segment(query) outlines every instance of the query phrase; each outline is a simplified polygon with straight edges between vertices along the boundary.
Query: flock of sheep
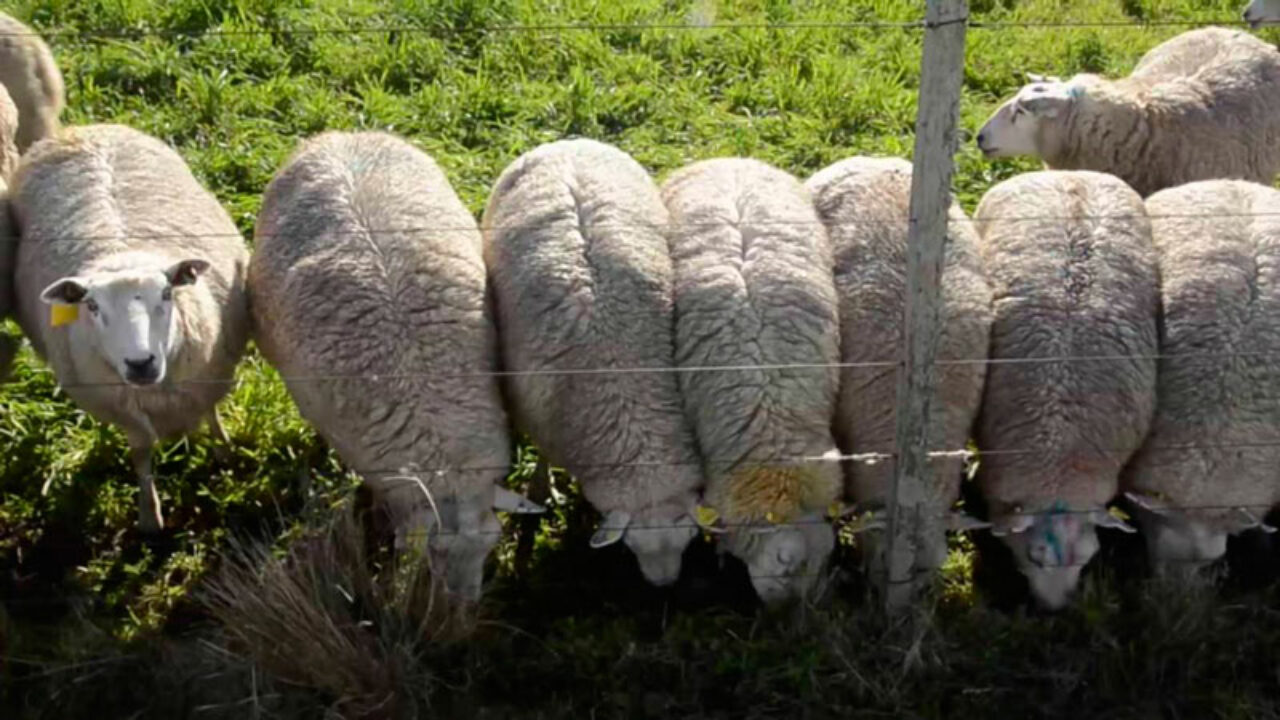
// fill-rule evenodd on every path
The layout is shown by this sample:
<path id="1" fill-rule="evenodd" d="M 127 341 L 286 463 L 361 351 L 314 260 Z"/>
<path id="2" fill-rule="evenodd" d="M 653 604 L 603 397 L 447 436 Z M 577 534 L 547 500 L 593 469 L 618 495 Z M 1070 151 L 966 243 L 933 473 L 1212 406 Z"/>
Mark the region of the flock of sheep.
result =
<path id="1" fill-rule="evenodd" d="M 851 511 L 882 511 L 892 476 L 896 377 L 902 345 L 911 163 L 901 159 L 856 157 L 836 163 L 805 181 L 751 158 L 695 162 L 659 184 L 620 149 L 586 138 L 548 143 L 517 158 L 497 179 L 479 225 L 430 156 L 390 134 L 327 132 L 305 141 L 266 188 L 251 254 L 225 211 L 167 144 L 118 124 L 60 128 L 62 82 L 45 43 L 8 17 L 0 19 L 0 163 L 15 242 L 0 243 L 0 318 L 11 313 L 74 403 L 125 431 L 140 487 L 139 525 L 152 532 L 164 524 L 149 457 L 156 441 L 193 431 L 205 420 L 225 444 L 216 409 L 250 338 L 281 373 L 301 413 L 365 481 L 393 518 L 399 548 L 424 547 L 443 568 L 450 589 L 469 599 L 480 594 L 483 562 L 500 537 L 495 511 L 537 513 L 543 508 L 505 487 L 516 429 L 528 433 L 549 462 L 569 470 L 602 518 L 591 545 L 624 542 L 654 585 L 675 581 L 686 545 L 703 530 L 747 565 L 758 595 L 770 603 L 810 592 L 836 542 L 832 520 Z M 1209 28 L 1184 33 L 1147 53 L 1129 78 L 1036 79 L 998 109 L 977 138 L 986 155 L 1035 155 L 1049 166 L 991 187 L 971 219 L 955 204 L 948 224 L 937 385 L 915 567 L 923 583 L 944 563 L 947 531 L 987 528 L 1010 546 L 1037 599 L 1051 609 L 1067 604 L 1083 567 L 1098 549 L 1097 527 L 1135 531 L 1107 507 L 1127 495 L 1157 566 L 1195 567 L 1222 556 L 1227 535 L 1266 526 L 1260 518 L 1280 499 L 1280 401 L 1269 355 L 1280 346 L 1280 193 L 1269 186 L 1280 167 L 1280 51 L 1243 32 Z M 984 522 L 955 511 L 970 438 L 981 448 L 976 480 L 990 511 Z M 884 565 L 875 517 L 861 524 L 872 565 Z M 1271 3 L 1254 0 L 1251 21 Z"/>

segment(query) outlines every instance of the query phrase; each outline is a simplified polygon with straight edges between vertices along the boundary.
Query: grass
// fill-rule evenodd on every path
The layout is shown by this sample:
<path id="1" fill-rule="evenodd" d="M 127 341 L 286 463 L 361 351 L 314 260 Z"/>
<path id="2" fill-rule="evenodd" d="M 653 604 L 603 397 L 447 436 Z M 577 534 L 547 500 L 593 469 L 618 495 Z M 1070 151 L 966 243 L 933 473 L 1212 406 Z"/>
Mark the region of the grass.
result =
<path id="1" fill-rule="evenodd" d="M 25 346 L 10 383 L 0 387 L 0 702 L 4 717 L 314 717 L 327 707 L 345 716 L 538 717 L 1264 717 L 1280 715 L 1274 653 L 1280 642 L 1273 589 L 1227 587 L 1228 600 L 1164 591 L 1134 581 L 1122 552 L 1099 567 L 1079 605 L 1058 618 L 1032 617 L 1000 607 L 998 553 L 957 546 L 939 605 L 922 624 L 890 623 L 871 609 L 843 548 L 837 597 L 823 610 L 769 616 L 753 608 L 742 572 L 701 545 L 690 553 L 688 577 L 670 593 L 647 589 L 623 549 L 585 550 L 593 515 L 561 476 L 562 500 L 536 537 L 506 540 L 494 555 L 491 598 L 470 641 L 418 636 L 391 644 L 387 631 L 421 619 L 422 607 L 387 589 L 389 567 L 366 582 L 374 615 L 332 615 L 349 642 L 380 642 L 383 674 L 342 666 L 326 679 L 289 674 L 246 638 L 219 631 L 218 617 L 248 628 L 250 617 L 216 601 L 215 577 L 253 583 L 244 558 L 293 557 L 266 563 L 276 591 L 295 590 L 294 604 L 328 597 L 301 581 L 357 572 L 346 558 L 306 551 L 313 527 L 331 527 L 350 504 L 355 482 L 297 414 L 276 373 L 251 352 L 222 414 L 237 449 L 230 462 L 219 463 L 203 435 L 165 445 L 157 464 L 170 531 L 147 543 L 133 532 L 135 498 L 122 435 L 76 410 Z M 923 4 L 891 0 L 596 1 L 580 0 L 316 0 L 16 0 L 7 9 L 45 31 L 66 30 L 50 41 L 67 80 L 69 123 L 121 122 L 173 143 L 250 237 L 263 188 L 300 139 L 326 129 L 387 129 L 409 137 L 440 163 L 469 207 L 478 214 L 493 180 L 515 156 L 543 142 L 578 134 L 606 140 L 632 154 L 659 177 L 693 160 L 722 155 L 756 156 L 802 177 L 850 154 L 911 155 L 920 50 L 918 30 L 873 28 L 642 30 L 624 26 L 644 23 L 905 21 L 919 18 Z M 1126 72 L 1143 52 L 1183 28 L 1153 27 L 974 29 L 969 34 L 955 190 L 968 211 L 994 182 L 1036 167 L 1029 161 L 984 162 L 969 139 L 999 99 L 1018 87 L 1025 73 Z M 1237 18 L 1235 0 L 973 1 L 978 18 L 1005 21 L 1145 21 Z M 353 703 L 342 684 L 398 691 L 396 703 Z M 531 479 L 537 458 L 523 447 L 511 471 L 517 486 Z M 491 30 L 487 27 L 607 24 L 608 30 Z M 284 32 L 348 27 L 399 28 L 359 33 Z M 349 633 L 372 616 L 379 624 L 373 634 Z"/>

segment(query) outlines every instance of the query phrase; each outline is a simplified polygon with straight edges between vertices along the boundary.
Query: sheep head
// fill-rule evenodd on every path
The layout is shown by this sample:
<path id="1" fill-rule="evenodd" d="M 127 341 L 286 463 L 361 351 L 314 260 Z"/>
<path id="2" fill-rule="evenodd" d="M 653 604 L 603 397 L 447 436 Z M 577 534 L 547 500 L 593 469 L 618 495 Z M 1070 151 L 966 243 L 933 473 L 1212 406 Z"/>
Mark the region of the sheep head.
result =
<path id="1" fill-rule="evenodd" d="M 670 585 L 678 579 L 684 550 L 698 534 L 698 528 L 693 515 L 694 497 L 671 500 L 644 508 L 633 513 L 615 509 L 607 513 L 590 541 L 592 548 L 601 548 L 623 540 L 636 557 L 643 575 L 649 583 L 658 586 Z"/>
<path id="2" fill-rule="evenodd" d="M 1134 533 L 1136 530 L 1101 508 L 1085 512 L 1072 511 L 1059 508 L 1039 513 L 1026 513 L 1014 507 L 1012 512 L 993 518 L 991 533 L 1002 539 L 1013 553 L 1018 568 L 1028 580 L 1032 594 L 1041 606 L 1050 610 L 1059 610 L 1067 605 L 1078 583 L 1082 569 L 1099 550 L 1096 527 L 1108 527 Z"/>
<path id="3" fill-rule="evenodd" d="M 1045 147 L 1045 129 L 1057 119 L 1063 116 L 1082 95 L 1080 86 L 1054 78 L 1043 78 L 1032 76 L 1035 80 L 1021 88 L 1015 96 L 1002 104 L 983 126 L 976 137 L 979 148 L 987 158 L 1022 156 L 1044 157 L 1049 149 Z"/>
<path id="4" fill-rule="evenodd" d="M 191 257 L 164 267 L 147 267 L 151 259 L 140 259 L 136 269 L 102 271 L 61 278 L 44 289 L 39 298 L 52 306 L 51 322 L 55 325 L 70 325 L 69 330 L 88 340 L 106 364 L 115 369 L 127 384 L 137 386 L 153 385 L 165 380 L 168 359 L 183 341 L 174 310 L 174 295 L 195 285 L 210 266 L 206 260 Z"/>
<path id="5" fill-rule="evenodd" d="M 1170 506 L 1163 497 L 1153 493 L 1130 491 L 1124 494 L 1138 509 L 1137 519 L 1147 540 L 1148 554 L 1153 568 L 1160 574 L 1193 574 L 1225 555 L 1228 535 L 1255 528 L 1272 534 L 1276 529 L 1264 523 L 1253 509 L 1247 507 L 1189 511 Z"/>

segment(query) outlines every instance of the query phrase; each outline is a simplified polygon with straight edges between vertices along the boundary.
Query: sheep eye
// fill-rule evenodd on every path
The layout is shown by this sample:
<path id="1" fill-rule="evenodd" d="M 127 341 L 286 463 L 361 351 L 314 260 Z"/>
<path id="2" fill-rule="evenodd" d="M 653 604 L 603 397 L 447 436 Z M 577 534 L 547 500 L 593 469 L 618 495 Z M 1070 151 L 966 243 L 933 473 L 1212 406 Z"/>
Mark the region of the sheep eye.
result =
<path id="1" fill-rule="evenodd" d="M 170 301 L 172 298 L 172 286 L 166 286 L 162 291 L 161 299 L 164 301 Z"/>
<path id="2" fill-rule="evenodd" d="M 85 304 L 88 310 L 92 313 L 97 314 L 99 310 L 99 307 L 95 300 L 90 299 L 85 302 Z"/>

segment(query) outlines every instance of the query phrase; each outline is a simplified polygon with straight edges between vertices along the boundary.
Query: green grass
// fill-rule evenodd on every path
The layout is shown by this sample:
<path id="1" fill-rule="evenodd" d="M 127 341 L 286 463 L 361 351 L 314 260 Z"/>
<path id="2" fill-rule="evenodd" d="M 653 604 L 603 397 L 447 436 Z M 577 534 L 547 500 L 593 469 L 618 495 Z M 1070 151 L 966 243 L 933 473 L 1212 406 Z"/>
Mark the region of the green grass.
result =
<path id="1" fill-rule="evenodd" d="M 122 122 L 173 143 L 250 237 L 263 188 L 300 139 L 326 129 L 388 129 L 410 138 L 438 160 L 471 210 L 479 213 L 493 180 L 518 153 L 572 134 L 603 139 L 630 152 L 659 178 L 690 161 L 746 154 L 803 176 L 853 153 L 911 156 L 920 53 L 919 30 L 877 28 L 491 31 L 500 26 L 677 23 L 712 15 L 717 23 L 914 21 L 924 4 L 899 0 L 753 1 L 317 0 L 17 0 L 8 9 L 43 30 L 71 31 L 50 41 L 67 81 L 69 123 Z M 939 611 L 917 630 L 888 623 L 867 606 L 849 561 L 836 603 L 819 613 L 763 617 L 744 601 L 746 584 L 704 550 L 694 564 L 706 577 L 671 595 L 645 589 L 625 551 L 585 551 L 592 514 L 565 484 L 566 493 L 523 563 L 511 538 L 496 552 L 490 617 L 472 642 L 420 648 L 397 677 L 416 679 L 396 708 L 446 717 L 685 717 L 1025 717 L 1260 717 L 1280 714 L 1274 659 L 1280 636 L 1271 591 L 1245 592 L 1229 604 L 1190 599 L 1167 601 L 1133 583 L 1096 578 L 1078 607 L 1056 619 L 990 610 L 973 589 L 971 554 L 958 546 Z M 71 406 L 27 347 L 0 398 L 0 679 L 0 700 L 19 717 L 310 717 L 341 698 L 282 682 L 223 650 L 208 614 L 192 598 L 234 538 L 247 534 L 280 546 L 344 507 L 355 482 L 300 418 L 274 371 L 251 353 L 222 412 L 237 450 L 229 463 L 218 463 L 203 435 L 164 446 L 157 467 L 170 530 L 161 541 L 144 544 L 134 531 L 135 493 L 122 436 Z M 1027 72 L 1124 74 L 1144 51 L 1183 28 L 975 29 L 969 33 L 955 190 L 968 211 L 994 182 L 1036 167 L 1031 161 L 984 162 L 968 138 Z M 1150 21 L 1238 17 L 1237 0 L 973 1 L 979 19 L 1010 21 Z M 532 476 L 535 459 L 524 449 L 511 474 L 518 484 Z M 280 32 L 370 26 L 405 29 L 354 34 Z"/>

